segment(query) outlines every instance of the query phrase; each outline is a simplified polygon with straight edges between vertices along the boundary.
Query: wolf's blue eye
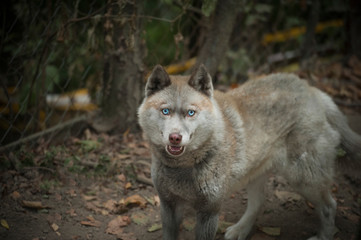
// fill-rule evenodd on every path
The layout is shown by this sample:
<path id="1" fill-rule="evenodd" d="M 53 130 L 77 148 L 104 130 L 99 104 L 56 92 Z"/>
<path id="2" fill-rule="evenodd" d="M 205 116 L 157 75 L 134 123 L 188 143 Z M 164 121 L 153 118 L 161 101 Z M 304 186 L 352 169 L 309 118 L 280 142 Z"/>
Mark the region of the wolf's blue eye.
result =
<path id="1" fill-rule="evenodd" d="M 188 110 L 188 116 L 192 117 L 193 115 L 194 117 L 195 111 L 194 110 Z"/>
<path id="2" fill-rule="evenodd" d="M 170 114 L 170 110 L 168 108 L 164 108 L 163 110 L 162 108 L 162 113 L 165 115 L 169 115 Z"/>

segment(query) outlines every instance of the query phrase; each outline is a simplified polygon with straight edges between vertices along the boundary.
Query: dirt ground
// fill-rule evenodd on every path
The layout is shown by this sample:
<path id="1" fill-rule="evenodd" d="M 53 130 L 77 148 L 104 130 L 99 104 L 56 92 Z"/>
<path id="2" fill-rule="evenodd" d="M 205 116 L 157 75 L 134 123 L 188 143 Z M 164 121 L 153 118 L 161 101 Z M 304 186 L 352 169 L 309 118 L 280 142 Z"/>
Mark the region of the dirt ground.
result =
<path id="1" fill-rule="evenodd" d="M 16 240 L 21 239 L 37 240 L 54 239 L 95 239 L 112 240 L 119 239 L 128 240 L 133 239 L 146 240 L 161 239 L 162 234 L 159 211 L 159 200 L 153 187 L 148 183 L 150 159 L 146 143 L 137 136 L 128 135 L 116 136 L 98 135 L 87 130 L 81 139 L 74 138 L 59 147 L 48 146 L 44 143 L 40 143 L 37 149 L 22 148 L 19 152 L 12 153 L 1 159 L 9 162 L 9 166 L 1 170 L 0 183 L 1 204 L 0 213 L 0 239 Z M 249 238 L 253 240 L 271 240 L 306 239 L 314 234 L 317 228 L 318 221 L 312 206 L 294 192 L 281 177 L 275 175 L 270 177 L 266 187 L 267 200 Z M 361 174 L 351 174 L 347 172 L 340 172 L 332 188 L 333 194 L 338 204 L 334 240 L 356 240 L 359 235 L 361 196 Z M 229 196 L 224 202 L 220 218 L 219 230 L 216 239 L 224 239 L 223 232 L 230 223 L 235 223 L 245 210 L 247 198 L 245 191 L 240 189 Z M 181 227 L 180 240 L 194 239 L 194 213 L 192 209 L 185 209 L 185 219 Z M 350 116 L 350 122 L 360 132 L 360 116 Z M 31 162 L 27 166 L 24 162 Z"/>

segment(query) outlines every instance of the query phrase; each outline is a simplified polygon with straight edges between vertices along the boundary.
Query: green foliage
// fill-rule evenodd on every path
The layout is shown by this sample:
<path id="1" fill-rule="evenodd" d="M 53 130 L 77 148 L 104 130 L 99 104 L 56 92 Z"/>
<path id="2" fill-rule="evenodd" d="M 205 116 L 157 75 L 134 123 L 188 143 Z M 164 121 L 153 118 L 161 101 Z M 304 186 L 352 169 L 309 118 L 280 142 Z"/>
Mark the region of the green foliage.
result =
<path id="1" fill-rule="evenodd" d="M 250 26 L 264 22 L 268 21 L 267 20 L 267 14 L 269 14 L 271 13 L 273 8 L 270 4 L 266 4 L 258 3 L 251 2 L 251 3 L 245 5 L 244 10 L 244 12 L 246 16 L 245 24 L 246 26 Z"/>
<path id="2" fill-rule="evenodd" d="M 0 156 L 0 171 L 3 171 L 9 169 L 11 167 L 11 163 L 9 159 L 4 156 Z"/>
<path id="3" fill-rule="evenodd" d="M 171 1 L 166 1 L 162 4 L 155 4 L 159 1 L 145 1 L 145 8 L 147 12 L 153 13 L 151 18 L 145 19 L 144 24 L 144 37 L 147 49 L 150 50 L 146 58 L 146 65 L 153 65 L 156 63 L 161 63 L 165 65 L 172 63 L 175 59 L 177 45 L 174 38 L 177 33 L 181 32 L 180 26 L 183 26 L 183 13 L 181 9 L 173 5 Z M 183 52 L 183 46 L 181 46 L 180 52 Z"/>
<path id="4" fill-rule="evenodd" d="M 35 166 L 34 158 L 34 154 L 26 149 L 25 147 L 21 147 L 15 154 L 15 158 L 19 160 L 19 161 L 16 163 L 20 165 L 15 167 L 18 169 L 20 169 L 24 167 Z"/>
<path id="5" fill-rule="evenodd" d="M 50 179 L 52 180 L 43 180 L 40 184 L 39 186 L 41 191 L 47 193 L 51 190 L 55 188 L 57 186 L 59 186 L 59 181 L 54 179 Z"/>
<path id="6" fill-rule="evenodd" d="M 21 82 L 19 96 L 21 107 L 21 112 L 24 113 L 39 105 L 39 102 L 44 101 L 46 93 L 61 93 L 87 86 L 94 92 L 99 82 L 95 82 L 100 76 L 102 69 L 102 61 L 100 57 L 103 53 L 104 45 L 103 25 L 101 19 L 101 15 L 96 15 L 78 23 L 67 24 L 71 19 L 83 17 L 83 13 L 90 12 L 102 7 L 105 3 L 97 0 L 92 5 L 81 1 L 75 10 L 73 1 L 52 2 L 36 1 L 25 2 L 20 1 L 10 2 L 9 8 L 14 11 L 4 21 L 10 24 L 14 24 L 11 31 L 5 28 L 0 29 L 2 35 L 7 36 L 2 41 L 3 49 L 2 56 L 8 65 L 7 77 L 15 86 Z M 76 11 L 80 16 L 74 15 Z"/>
<path id="7" fill-rule="evenodd" d="M 205 16 L 209 17 L 214 10 L 216 6 L 217 2 L 217 0 L 203 0 L 202 9 L 202 11 Z"/>
<path id="8" fill-rule="evenodd" d="M 101 143 L 97 141 L 91 140 L 81 140 L 77 143 L 81 146 L 82 151 L 86 153 L 86 152 L 90 152 L 100 147 L 101 145 Z"/>

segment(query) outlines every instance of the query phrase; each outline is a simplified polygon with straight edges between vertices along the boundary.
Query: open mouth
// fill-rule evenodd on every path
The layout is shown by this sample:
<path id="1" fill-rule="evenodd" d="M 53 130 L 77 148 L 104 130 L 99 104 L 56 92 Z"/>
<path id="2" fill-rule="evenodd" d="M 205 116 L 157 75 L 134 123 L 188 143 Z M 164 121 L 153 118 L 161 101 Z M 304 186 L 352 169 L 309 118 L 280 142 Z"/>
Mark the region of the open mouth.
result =
<path id="1" fill-rule="evenodd" d="M 175 156 L 179 156 L 180 155 L 184 152 L 185 148 L 184 146 L 175 146 L 167 145 L 166 147 L 166 151 L 171 155 Z"/>

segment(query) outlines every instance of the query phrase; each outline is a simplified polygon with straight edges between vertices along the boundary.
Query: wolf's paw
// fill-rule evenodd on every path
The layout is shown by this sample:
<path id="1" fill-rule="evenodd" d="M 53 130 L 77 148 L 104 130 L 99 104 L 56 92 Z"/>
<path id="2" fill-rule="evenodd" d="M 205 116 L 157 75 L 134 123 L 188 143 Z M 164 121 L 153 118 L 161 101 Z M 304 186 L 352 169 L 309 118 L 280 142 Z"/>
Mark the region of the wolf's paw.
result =
<path id="1" fill-rule="evenodd" d="M 248 235 L 248 231 L 244 231 L 241 226 L 238 225 L 240 224 L 235 224 L 227 228 L 225 235 L 225 239 L 228 240 L 242 240 L 246 239 L 247 235 Z"/>

